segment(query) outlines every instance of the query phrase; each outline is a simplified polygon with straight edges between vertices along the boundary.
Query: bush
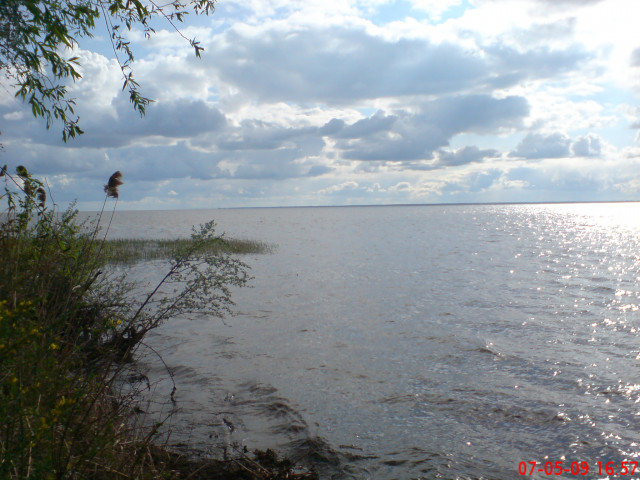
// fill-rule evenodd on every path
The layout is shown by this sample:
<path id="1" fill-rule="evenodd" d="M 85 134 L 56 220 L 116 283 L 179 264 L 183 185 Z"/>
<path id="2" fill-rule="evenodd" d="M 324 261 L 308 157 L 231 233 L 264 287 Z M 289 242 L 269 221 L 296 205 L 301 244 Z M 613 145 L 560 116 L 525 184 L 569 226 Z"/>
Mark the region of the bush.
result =
<path id="1" fill-rule="evenodd" d="M 155 435 L 155 428 L 142 432 L 129 417 L 135 409 L 136 393 L 125 395 L 116 389 L 116 379 L 148 332 L 174 316 L 194 312 L 203 312 L 213 316 L 222 316 L 232 311 L 231 287 L 245 285 L 249 279 L 247 264 L 225 253 L 212 253 L 202 246 L 221 239 L 216 233 L 213 221 L 194 231 L 192 239 L 174 252 L 164 278 L 137 303 L 125 294 L 130 287 L 121 279 L 108 276 L 108 249 L 104 248 L 106 233 L 99 233 L 102 212 L 93 228 L 77 223 L 74 205 L 61 214 L 47 204 L 45 184 L 31 176 L 24 167 L 18 167 L 14 176 L 4 167 L 0 175 L 4 178 L 4 192 L 0 198 L 7 206 L 0 220 L 0 250 L 4 258 L 0 268 L 0 478 L 145 478 L 151 471 L 144 466 L 151 456 L 149 446 Z M 117 198 L 122 176 L 117 171 L 105 187 L 105 205 L 109 197 Z M 161 296 L 161 286 L 170 283 L 176 288 L 170 296 Z"/>

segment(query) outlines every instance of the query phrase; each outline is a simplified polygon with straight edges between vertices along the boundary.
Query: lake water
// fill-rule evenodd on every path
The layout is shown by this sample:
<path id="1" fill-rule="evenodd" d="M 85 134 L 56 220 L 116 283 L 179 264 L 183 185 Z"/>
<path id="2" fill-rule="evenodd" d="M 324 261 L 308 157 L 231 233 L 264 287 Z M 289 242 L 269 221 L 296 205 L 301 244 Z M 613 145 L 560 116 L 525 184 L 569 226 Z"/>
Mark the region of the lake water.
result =
<path id="1" fill-rule="evenodd" d="M 640 461 L 640 203 L 606 204 L 352 207 L 214 210 L 157 212 L 117 212 L 109 235 L 117 237 L 186 237 L 192 226 L 213 218 L 228 236 L 261 240 L 277 246 L 273 254 L 244 256 L 252 268 L 252 288 L 235 291 L 237 315 L 223 320 L 213 318 L 173 319 L 148 338 L 175 375 L 178 412 L 169 420 L 170 443 L 185 444 L 217 456 L 229 445 L 276 449 L 303 462 L 315 462 L 324 478 L 423 479 L 604 478 L 606 462 Z M 147 352 L 141 359 L 157 398 L 167 400 L 172 385 L 157 357 Z M 147 279 L 165 268 L 161 261 L 135 267 L 132 275 Z M 545 462 L 563 462 L 563 474 L 538 472 Z M 518 475 L 519 462 L 539 461 L 532 475 Z M 571 462 L 588 462 L 587 476 L 569 472 Z"/>

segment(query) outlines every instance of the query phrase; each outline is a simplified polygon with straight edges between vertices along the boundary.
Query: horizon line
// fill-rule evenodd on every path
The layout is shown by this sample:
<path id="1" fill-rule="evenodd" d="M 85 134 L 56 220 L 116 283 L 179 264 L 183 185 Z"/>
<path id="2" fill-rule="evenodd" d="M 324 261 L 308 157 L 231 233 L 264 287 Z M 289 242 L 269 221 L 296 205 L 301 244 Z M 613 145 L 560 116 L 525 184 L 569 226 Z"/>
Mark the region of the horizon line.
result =
<path id="1" fill-rule="evenodd" d="M 427 207 L 450 206 L 497 206 L 520 205 L 541 205 L 586 204 L 636 203 L 640 203 L 640 200 L 568 200 L 566 201 L 533 201 L 511 202 L 456 202 L 434 203 L 401 203 L 379 204 L 354 204 L 332 205 L 292 205 L 270 206 L 247 206 L 225 207 L 189 208 L 161 209 L 119 209 L 120 212 L 151 211 L 169 211 L 192 210 L 223 210 L 246 209 L 271 209 L 304 208 L 347 208 L 351 207 L 360 208 L 365 207 L 369 208 L 380 207 Z M 81 212 L 94 212 L 94 210 L 77 210 Z"/>

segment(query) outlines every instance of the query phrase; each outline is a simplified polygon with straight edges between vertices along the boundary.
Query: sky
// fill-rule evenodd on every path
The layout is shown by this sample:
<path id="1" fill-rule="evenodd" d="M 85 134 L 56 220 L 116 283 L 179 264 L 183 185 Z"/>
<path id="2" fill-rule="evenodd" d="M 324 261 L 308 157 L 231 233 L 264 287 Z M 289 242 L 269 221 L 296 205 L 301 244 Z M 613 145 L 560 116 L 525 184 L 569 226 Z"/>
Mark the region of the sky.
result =
<path id="1" fill-rule="evenodd" d="M 83 78 L 69 86 L 85 135 L 63 144 L 59 124 L 46 131 L 43 119 L 34 119 L 6 81 L 0 85 L 0 164 L 23 165 L 47 182 L 55 202 L 62 206 L 77 198 L 80 209 L 97 210 L 104 201 L 103 185 L 116 169 L 123 173 L 118 209 L 173 209 L 329 205 L 640 200 L 640 38 L 637 34 L 640 0 L 218 0 L 213 16 L 188 18 L 181 31 L 188 37 L 195 37 L 205 49 L 200 60 L 185 40 L 161 22 L 151 40 L 135 29 L 128 35 L 136 55 L 133 70 L 144 95 L 156 99 L 142 119 L 134 112 L 122 84 L 121 74 L 103 27 L 72 53 L 81 58 Z"/>

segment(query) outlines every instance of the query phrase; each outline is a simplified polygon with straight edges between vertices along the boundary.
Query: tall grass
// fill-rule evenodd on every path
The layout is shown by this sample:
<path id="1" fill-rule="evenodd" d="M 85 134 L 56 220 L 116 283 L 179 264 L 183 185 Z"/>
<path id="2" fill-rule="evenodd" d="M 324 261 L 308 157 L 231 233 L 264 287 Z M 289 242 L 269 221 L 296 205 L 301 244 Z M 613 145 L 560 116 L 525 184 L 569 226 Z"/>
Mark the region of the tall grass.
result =
<path id="1" fill-rule="evenodd" d="M 115 381 L 124 364 L 118 362 L 121 353 L 108 342 L 122 336 L 128 308 L 123 308 L 121 290 L 100 276 L 105 259 L 91 235 L 75 223 L 75 212 L 72 208 L 61 215 L 47 209 L 44 185 L 30 176 L 24 167 L 19 167 L 14 177 L 4 170 L 5 192 L 1 197 L 7 204 L 0 227 L 0 249 L 4 258 L 0 268 L 0 479 L 101 478 L 118 474 L 125 478 L 144 477 L 144 461 L 137 453 L 140 443 L 134 424 L 125 421 L 134 405 L 135 396 L 121 395 L 115 387 Z M 145 440 L 150 443 L 153 431 Z"/>
<path id="2" fill-rule="evenodd" d="M 104 242 L 103 249 L 109 262 L 117 264 L 132 264 L 140 261 L 172 258 L 175 252 L 189 247 L 192 243 L 192 239 L 133 239 L 109 239 Z M 216 255 L 225 254 L 265 254 L 274 252 L 274 246 L 260 241 L 241 239 L 230 239 L 223 237 L 216 237 L 200 247 L 199 253 Z"/>

